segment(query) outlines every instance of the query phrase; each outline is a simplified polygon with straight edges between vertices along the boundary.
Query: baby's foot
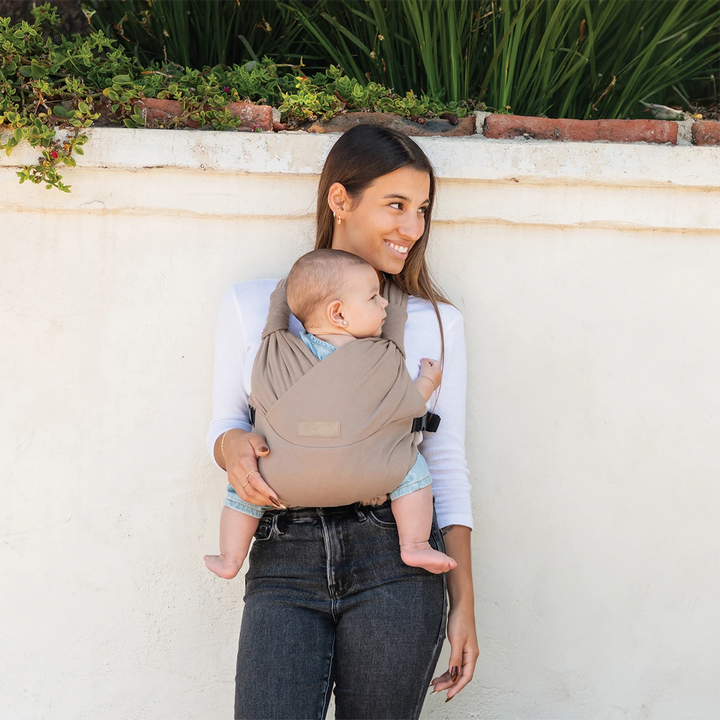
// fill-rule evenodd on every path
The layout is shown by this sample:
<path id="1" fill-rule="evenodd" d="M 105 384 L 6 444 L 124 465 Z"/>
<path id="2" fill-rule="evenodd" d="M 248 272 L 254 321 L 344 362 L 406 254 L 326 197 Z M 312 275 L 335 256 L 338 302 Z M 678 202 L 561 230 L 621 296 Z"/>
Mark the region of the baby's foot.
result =
<path id="1" fill-rule="evenodd" d="M 204 558 L 207 568 L 221 578 L 226 579 L 232 579 L 237 575 L 243 564 L 244 558 L 238 561 L 237 559 L 233 560 L 222 554 L 218 555 L 206 555 Z"/>
<path id="2" fill-rule="evenodd" d="M 400 545 L 401 553 L 401 558 L 406 565 L 414 567 L 420 567 L 432 573 L 438 574 L 454 569 L 457 565 L 456 561 L 447 555 L 432 548 L 428 542 L 420 542 L 416 543 L 409 543 Z"/>

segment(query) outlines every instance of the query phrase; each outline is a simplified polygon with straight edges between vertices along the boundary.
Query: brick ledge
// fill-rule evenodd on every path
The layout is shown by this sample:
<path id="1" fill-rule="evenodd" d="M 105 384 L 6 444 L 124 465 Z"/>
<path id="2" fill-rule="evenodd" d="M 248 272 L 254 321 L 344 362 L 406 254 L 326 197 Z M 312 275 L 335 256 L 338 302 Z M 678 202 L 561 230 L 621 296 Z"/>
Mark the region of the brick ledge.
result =
<path id="1" fill-rule="evenodd" d="M 691 119 L 683 122 L 644 119 L 636 120 L 590 120 L 560 119 L 500 114 L 476 113 L 476 132 L 487 138 L 498 139 L 554 140 L 558 141 L 632 143 L 641 142 L 659 144 L 692 144 L 700 146 L 720 146 L 720 122 Z"/>

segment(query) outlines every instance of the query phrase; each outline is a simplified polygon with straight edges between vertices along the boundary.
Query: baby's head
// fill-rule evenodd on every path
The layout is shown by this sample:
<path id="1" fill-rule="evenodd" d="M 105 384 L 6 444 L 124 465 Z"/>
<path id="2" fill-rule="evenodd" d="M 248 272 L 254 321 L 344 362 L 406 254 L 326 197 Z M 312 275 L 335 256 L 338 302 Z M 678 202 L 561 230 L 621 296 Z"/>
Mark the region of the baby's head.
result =
<path id="1" fill-rule="evenodd" d="M 316 334 L 349 334 L 357 338 L 381 336 L 387 302 L 380 294 L 378 275 L 373 267 L 360 257 L 341 250 L 319 249 L 302 256 L 293 266 L 287 278 L 286 292 L 289 308 L 302 323 L 307 331 Z"/>

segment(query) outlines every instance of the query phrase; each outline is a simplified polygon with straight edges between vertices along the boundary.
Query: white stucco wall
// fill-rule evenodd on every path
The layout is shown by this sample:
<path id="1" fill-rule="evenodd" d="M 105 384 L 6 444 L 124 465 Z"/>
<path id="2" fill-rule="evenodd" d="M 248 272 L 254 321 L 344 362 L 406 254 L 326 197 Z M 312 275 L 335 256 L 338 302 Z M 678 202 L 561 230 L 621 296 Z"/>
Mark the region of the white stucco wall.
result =
<path id="1" fill-rule="evenodd" d="M 469 355 L 468 442 L 476 523 L 473 539 L 480 658 L 475 681 L 448 705 L 439 694 L 428 698 L 423 718 L 599 718 L 708 719 L 720 717 L 720 488 L 720 148 L 511 142 L 472 138 L 418 140 L 437 168 L 440 182 L 430 261 L 441 284 L 465 315 Z M 316 177 L 335 136 L 97 129 L 78 168 L 66 173 L 72 195 L 16 183 L 16 165 L 38 155 L 26 146 L 0 161 L 0 707 L 0 718 L 212 720 L 231 717 L 235 651 L 242 608 L 243 579 L 225 583 L 208 574 L 201 557 L 214 549 L 225 482 L 203 448 L 210 409 L 213 326 L 219 297 L 233 281 L 281 275 L 301 252 L 311 248 Z"/>

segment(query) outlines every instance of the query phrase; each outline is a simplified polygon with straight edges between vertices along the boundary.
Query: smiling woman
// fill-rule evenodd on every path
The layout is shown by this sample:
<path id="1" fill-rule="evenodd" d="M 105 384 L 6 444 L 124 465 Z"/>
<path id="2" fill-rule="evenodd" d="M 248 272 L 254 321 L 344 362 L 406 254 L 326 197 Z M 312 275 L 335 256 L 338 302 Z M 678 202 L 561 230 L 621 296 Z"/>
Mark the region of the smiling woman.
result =
<path id="1" fill-rule="evenodd" d="M 408 294 L 401 361 L 414 381 L 420 373 L 422 359 L 444 357 L 443 393 L 422 395 L 421 406 L 427 401 L 443 419 L 437 432 L 425 436 L 418 448 L 429 470 L 421 480 L 431 480 L 435 514 L 427 542 L 438 556 L 447 548 L 449 573 L 402 563 L 397 524 L 388 500 L 335 507 L 285 508 L 258 469 L 258 459 L 273 453 L 273 442 L 254 432 L 247 402 L 252 391 L 244 367 L 255 363 L 276 279 L 235 284 L 223 299 L 216 337 L 213 419 L 207 445 L 219 466 L 227 470 L 230 485 L 242 502 L 268 507 L 260 522 L 250 554 L 236 676 L 236 718 L 323 718 L 334 692 L 337 718 L 418 718 L 429 685 L 453 698 L 472 678 L 478 654 L 470 557 L 471 508 L 464 440 L 465 422 L 466 362 L 462 317 L 431 280 L 425 258 L 435 191 L 434 172 L 425 154 L 410 138 L 387 128 L 360 125 L 341 136 L 328 155 L 319 183 L 316 249 L 342 250 L 364 259 L 370 266 L 358 289 L 358 302 L 377 305 L 362 333 L 374 335 L 384 319 L 386 303 L 378 295 L 382 283 L 387 291 L 405 290 Z M 447 671 L 432 679 L 446 633 L 452 647 Z M 352 334 L 354 305 L 349 305 L 339 323 Z M 297 336 L 304 331 L 297 318 L 290 316 L 289 332 Z M 398 648 L 403 648 L 402 670 L 396 671 Z"/>

